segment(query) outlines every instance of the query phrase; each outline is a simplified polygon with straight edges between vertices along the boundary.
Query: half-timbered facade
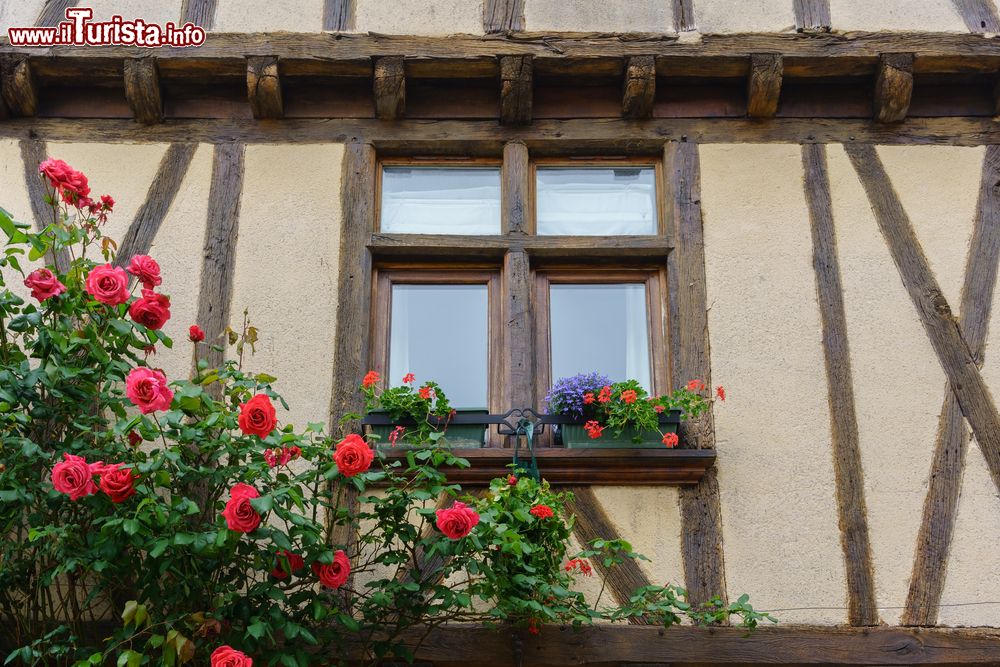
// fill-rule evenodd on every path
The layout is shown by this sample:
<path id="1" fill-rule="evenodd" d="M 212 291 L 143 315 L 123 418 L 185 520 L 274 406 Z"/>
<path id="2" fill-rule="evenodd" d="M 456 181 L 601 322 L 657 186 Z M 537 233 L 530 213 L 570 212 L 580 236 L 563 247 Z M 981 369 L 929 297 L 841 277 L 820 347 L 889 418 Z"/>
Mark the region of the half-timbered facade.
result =
<path id="1" fill-rule="evenodd" d="M 63 158 L 117 196 L 119 207 L 106 233 L 119 241 L 119 264 L 148 251 L 162 264 L 177 323 L 198 323 L 214 338 L 246 311 L 262 337 L 251 364 L 275 373 L 292 410 L 281 419 L 302 424 L 359 410 L 356 387 L 367 368 L 390 371 L 398 285 L 465 286 L 463 306 L 438 312 L 438 327 L 481 309 L 482 376 L 468 404 L 496 414 L 540 404 L 559 367 L 558 286 L 629 285 L 638 290 L 648 387 L 662 393 L 696 378 L 727 387 L 728 399 L 681 434 L 691 449 L 568 450 L 540 436 L 538 458 L 543 477 L 574 490 L 578 541 L 624 535 L 651 561 L 598 574 L 616 599 L 649 582 L 684 584 L 696 601 L 745 591 L 782 621 L 747 638 L 731 629 L 604 627 L 520 637 L 479 628 L 440 628 L 417 659 L 439 665 L 800 664 L 1000 664 L 1000 418 L 993 392 L 1000 391 L 1000 354 L 993 350 L 1000 251 L 999 17 L 993 0 L 360 0 L 92 0 L 95 16 L 196 23 L 209 31 L 202 47 L 23 47 L 0 38 L 0 203 L 18 218 L 43 224 L 36 167 L 46 155 Z M 598 170 L 648 181 L 622 228 L 586 228 L 554 171 Z M 474 228 L 392 217 L 413 203 L 392 184 L 393 174 L 437 167 L 429 192 L 464 174 L 482 194 Z M 58 24 L 71 0 L 0 0 L 0 28 Z M 505 470 L 513 439 L 494 433 L 454 478 L 472 487 Z M 169 375 L 186 375 L 192 361 L 181 347 L 156 353 Z"/>

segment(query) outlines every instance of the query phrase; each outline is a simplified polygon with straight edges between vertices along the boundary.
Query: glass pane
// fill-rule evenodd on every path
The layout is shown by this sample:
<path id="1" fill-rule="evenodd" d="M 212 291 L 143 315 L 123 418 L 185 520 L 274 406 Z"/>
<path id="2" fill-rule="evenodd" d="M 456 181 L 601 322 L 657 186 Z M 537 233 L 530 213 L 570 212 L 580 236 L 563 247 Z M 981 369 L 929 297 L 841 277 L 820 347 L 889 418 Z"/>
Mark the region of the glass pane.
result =
<path id="1" fill-rule="evenodd" d="M 454 408 L 488 408 L 488 294 L 486 285 L 414 285 L 398 284 L 392 286 L 391 303 L 389 378 L 393 386 L 399 386 L 407 373 L 415 373 L 418 384 L 428 380 L 437 381 Z"/>
<path id="2" fill-rule="evenodd" d="M 655 169 L 651 167 L 596 167 L 592 168 L 537 168 L 536 173 L 536 197 L 537 233 L 541 235 L 649 235 L 657 233 Z"/>
<path id="3" fill-rule="evenodd" d="M 551 372 L 553 382 L 560 378 L 593 371 L 605 374 L 614 382 L 630 379 L 636 379 L 648 392 L 651 388 L 651 374 L 646 294 L 645 284 L 553 284 L 550 288 L 551 353 Z"/>
<path id="4" fill-rule="evenodd" d="M 500 233 L 500 197 L 501 181 L 499 168 L 408 167 L 384 167 L 382 173 L 380 223 L 380 230 L 384 232 L 481 235 Z"/>

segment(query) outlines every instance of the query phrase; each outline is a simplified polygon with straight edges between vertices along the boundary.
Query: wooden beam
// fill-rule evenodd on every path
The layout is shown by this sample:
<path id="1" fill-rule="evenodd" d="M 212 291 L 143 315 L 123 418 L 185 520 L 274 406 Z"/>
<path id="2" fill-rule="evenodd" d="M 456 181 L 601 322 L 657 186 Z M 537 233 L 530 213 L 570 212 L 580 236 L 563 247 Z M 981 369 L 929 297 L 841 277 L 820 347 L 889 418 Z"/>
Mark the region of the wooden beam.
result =
<path id="1" fill-rule="evenodd" d="M 31 117 L 36 115 L 38 107 L 38 94 L 35 78 L 27 58 L 20 56 L 5 56 L 0 58 L 0 91 L 9 114 L 13 116 Z"/>
<path id="2" fill-rule="evenodd" d="M 489 34 L 519 32 L 524 30 L 524 0 L 486 0 L 484 6 L 484 33 Z"/>
<path id="3" fill-rule="evenodd" d="M 247 74 L 247 94 L 254 119 L 278 119 L 284 116 L 281 79 L 279 72 L 279 66 L 277 57 L 271 56 L 249 56 L 247 60 L 246 70 Z"/>
<path id="4" fill-rule="evenodd" d="M 501 216 L 503 233 L 519 236 L 526 236 L 529 232 L 529 212 L 531 208 L 530 194 L 531 190 L 531 168 L 528 147 L 522 141 L 512 141 L 505 144 L 503 150 L 502 177 L 502 200 Z"/>
<path id="5" fill-rule="evenodd" d="M 598 539 L 611 540 L 622 538 L 620 532 L 606 514 L 597 496 L 589 486 L 575 486 L 570 489 L 574 499 L 567 504 L 567 509 L 576 516 L 573 533 L 584 548 L 589 548 L 591 542 Z M 591 562 L 617 604 L 626 605 L 637 589 L 652 584 L 637 561 L 628 559 L 616 566 L 606 567 L 600 558 L 592 558 Z M 645 625 L 646 621 L 640 618 L 630 619 L 633 624 Z"/>
<path id="6" fill-rule="evenodd" d="M 125 95 L 136 121 L 145 125 L 160 123 L 163 119 L 163 104 L 157 64 L 155 58 L 147 57 L 146 58 L 126 59 L 123 67 Z"/>
<path id="7" fill-rule="evenodd" d="M 848 590 L 848 619 L 853 626 L 874 626 L 879 624 L 864 488 L 864 480 L 856 415 L 846 317 L 831 199 L 825 147 L 817 145 L 802 146 L 806 201 L 808 205 L 813 247 L 813 261 L 821 318 L 839 522 Z"/>
<path id="8" fill-rule="evenodd" d="M 66 20 L 65 9 L 76 6 L 76 0 L 45 0 L 40 12 L 35 21 L 34 25 L 41 27 L 55 27 L 61 22 Z"/>
<path id="9" fill-rule="evenodd" d="M 500 56 L 500 124 L 505 125 L 523 125 L 530 124 L 532 120 L 532 56 Z"/>
<path id="10" fill-rule="evenodd" d="M 212 175 L 209 193 L 207 221 L 203 244 L 201 278 L 198 305 L 197 323 L 205 332 L 207 345 L 197 347 L 199 358 L 207 361 L 210 368 L 220 367 L 225 358 L 224 351 L 211 348 L 226 344 L 220 340 L 226 327 L 230 325 L 230 305 L 235 264 L 236 241 L 238 236 L 240 202 L 243 184 L 245 146 L 240 142 L 229 142 L 214 146 Z M 215 398 L 219 398 L 219 386 L 216 382 L 209 387 Z"/>
<path id="11" fill-rule="evenodd" d="M 748 77 L 748 115 L 753 118 L 772 118 L 776 113 L 780 95 L 783 72 L 782 56 L 778 54 L 752 54 L 751 59 L 751 65 Z"/>
<path id="12" fill-rule="evenodd" d="M 696 29 L 693 6 L 693 0 L 672 0 L 674 31 L 679 32 L 692 31 Z"/>
<path id="13" fill-rule="evenodd" d="M 217 0 L 183 0 L 180 21 L 181 25 L 190 22 L 203 28 L 207 31 L 213 28 L 215 23 L 215 19 Z"/>
<path id="14" fill-rule="evenodd" d="M 404 61 L 402 56 L 388 56 L 376 59 L 374 65 L 373 89 L 375 102 L 376 117 L 381 120 L 399 120 L 405 115 L 406 99 L 406 85 Z"/>
<path id="15" fill-rule="evenodd" d="M 126 267 L 133 255 L 147 254 L 180 189 L 197 148 L 197 144 L 183 143 L 176 143 L 170 145 L 161 159 L 156 174 L 147 191 L 145 199 L 121 240 L 115 259 L 115 266 Z"/>
<path id="16" fill-rule="evenodd" d="M 988 33 L 993 34 L 1000 32 L 1000 18 L 992 0 L 951 0 L 953 4 L 971 33 L 980 34 Z"/>
<path id="17" fill-rule="evenodd" d="M 635 56 L 628 59 L 624 77 L 622 106 L 624 117 L 632 119 L 646 119 L 652 117 L 656 83 L 656 73 L 655 58 L 651 56 Z"/>
<path id="18" fill-rule="evenodd" d="M 672 224 L 675 249 L 668 257 L 668 276 L 671 298 L 671 385 L 681 387 L 693 379 L 700 379 L 711 387 L 711 368 L 709 341 L 703 224 L 700 203 L 700 171 L 698 149 L 695 144 L 670 142 L 664 149 L 665 196 Z M 722 540 L 721 504 L 716 470 L 711 468 L 698 486 L 681 490 L 682 546 L 686 588 L 693 604 L 704 603 L 718 594 L 724 601 L 727 597 Z M 712 408 L 702 416 L 682 423 L 680 438 L 698 449 L 712 450 L 715 446 Z"/>
<path id="19" fill-rule="evenodd" d="M 795 27 L 798 32 L 829 32 L 831 28 L 830 7 L 830 0 L 794 0 Z"/>
<path id="20" fill-rule="evenodd" d="M 991 393 L 980 372 L 975 356 L 933 274 L 906 213 L 873 146 L 848 144 L 844 146 L 867 193 L 871 206 L 898 270 L 954 394 L 983 454 L 995 484 L 1000 490 L 1000 420 Z"/>
<path id="21" fill-rule="evenodd" d="M 906 605 L 902 618 L 903 625 L 936 625 L 947 569 L 947 561 L 956 519 L 969 434 L 954 393 L 946 387 L 930 474 Z M 974 231 L 968 252 L 960 308 L 960 327 L 977 365 L 981 368 L 985 357 L 987 336 L 1000 255 L 1000 146 L 987 146 L 982 172 Z"/>
<path id="22" fill-rule="evenodd" d="M 44 202 L 47 194 L 47 185 L 42 179 L 39 172 L 39 164 L 48 157 L 46 142 L 26 139 L 19 142 L 25 181 L 35 224 L 36 231 L 41 231 L 54 222 L 54 212 L 52 207 Z M 50 252 L 47 257 L 47 262 L 56 267 L 58 273 L 66 273 L 70 265 L 70 255 L 65 247 L 56 252 Z"/>
<path id="23" fill-rule="evenodd" d="M 610 236 L 606 237 L 584 236 L 530 236 L 526 237 L 439 235 L 379 233 L 372 235 L 367 247 L 378 256 L 468 257 L 501 258 L 509 251 L 524 251 L 531 257 L 550 259 L 579 257 L 582 253 L 595 258 L 638 258 L 646 261 L 666 258 L 672 247 L 670 240 L 660 236 Z"/>
<path id="24" fill-rule="evenodd" d="M 502 320 L 504 324 L 505 376 L 502 385 L 506 390 L 504 401 L 507 406 L 535 406 L 535 366 L 534 349 L 531 339 L 534 329 L 532 306 L 533 283 L 529 253 L 515 245 L 500 249 L 504 254 L 502 289 L 503 293 Z M 505 144 L 503 151 L 501 217 L 503 237 L 496 237 L 509 242 L 518 243 L 528 238 L 531 184 L 530 179 L 531 170 L 528 150 L 524 143 L 515 141 Z"/>
<path id="25" fill-rule="evenodd" d="M 324 0 L 323 27 L 323 31 L 340 32 L 349 30 L 351 26 L 353 15 L 353 0 Z"/>
<path id="26" fill-rule="evenodd" d="M 887 53 L 880 56 L 874 95 L 873 112 L 875 120 L 885 123 L 899 122 L 905 119 L 911 101 L 913 86 L 913 54 L 905 53 Z"/>

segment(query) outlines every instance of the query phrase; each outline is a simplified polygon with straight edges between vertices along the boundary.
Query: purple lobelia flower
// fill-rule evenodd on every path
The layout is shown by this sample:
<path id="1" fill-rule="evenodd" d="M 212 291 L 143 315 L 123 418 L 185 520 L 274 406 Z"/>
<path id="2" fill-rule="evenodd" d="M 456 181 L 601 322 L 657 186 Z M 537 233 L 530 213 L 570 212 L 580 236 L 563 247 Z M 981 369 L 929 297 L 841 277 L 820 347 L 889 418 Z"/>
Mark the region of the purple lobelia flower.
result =
<path id="1" fill-rule="evenodd" d="M 546 396 L 545 400 L 548 406 L 548 414 L 559 414 L 579 418 L 584 416 L 585 409 L 583 399 L 585 392 L 593 392 L 596 396 L 603 386 L 612 384 L 607 376 L 596 372 L 590 372 L 562 378 L 556 381 Z"/>

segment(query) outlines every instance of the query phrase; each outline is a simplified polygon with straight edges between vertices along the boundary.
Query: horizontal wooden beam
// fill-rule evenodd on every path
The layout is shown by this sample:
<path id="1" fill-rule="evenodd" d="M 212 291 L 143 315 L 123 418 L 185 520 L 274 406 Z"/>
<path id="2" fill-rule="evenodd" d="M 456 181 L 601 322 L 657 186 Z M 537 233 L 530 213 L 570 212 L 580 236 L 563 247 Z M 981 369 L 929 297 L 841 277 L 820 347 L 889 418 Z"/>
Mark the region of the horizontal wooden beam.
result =
<path id="1" fill-rule="evenodd" d="M 996 665 L 1000 647 L 1000 629 L 930 629 L 814 627 L 762 627 L 751 633 L 739 628 L 677 626 L 669 628 L 621 625 L 602 625 L 577 629 L 543 625 L 538 636 L 515 630 L 455 625 L 436 628 L 426 635 L 424 630 L 410 631 L 416 659 L 441 667 L 474 664 L 478 667 L 511 667 L 518 649 L 523 655 L 525 665 L 558 665 L 568 667 L 618 667 L 623 664 L 640 663 L 678 666 L 703 665 L 865 665 Z"/>
<path id="2" fill-rule="evenodd" d="M 526 236 L 522 235 L 470 236 L 379 233 L 372 236 L 368 246 L 374 254 L 385 256 L 409 254 L 418 254 L 422 257 L 433 256 L 452 257 L 457 255 L 468 256 L 501 257 L 509 250 L 525 250 L 530 256 L 550 258 L 578 256 L 583 252 L 592 257 L 626 257 L 665 258 L 671 249 L 670 240 L 657 236 Z"/>
<path id="3" fill-rule="evenodd" d="M 714 463 L 716 456 L 713 450 L 668 449 L 584 449 L 536 448 L 536 457 L 542 476 L 552 485 L 655 485 L 686 486 L 695 485 Z M 506 448 L 456 449 L 456 454 L 471 463 L 469 468 L 443 468 L 449 482 L 465 485 L 486 485 L 494 478 L 508 475 L 514 450 Z M 389 461 L 405 458 L 406 450 L 389 450 L 386 456 Z M 531 460 L 527 450 L 521 450 L 519 456 Z"/>

